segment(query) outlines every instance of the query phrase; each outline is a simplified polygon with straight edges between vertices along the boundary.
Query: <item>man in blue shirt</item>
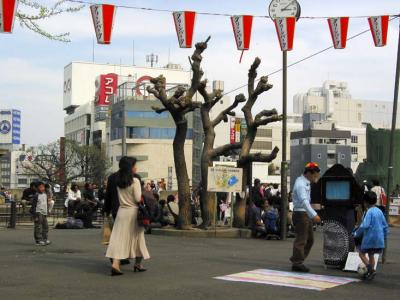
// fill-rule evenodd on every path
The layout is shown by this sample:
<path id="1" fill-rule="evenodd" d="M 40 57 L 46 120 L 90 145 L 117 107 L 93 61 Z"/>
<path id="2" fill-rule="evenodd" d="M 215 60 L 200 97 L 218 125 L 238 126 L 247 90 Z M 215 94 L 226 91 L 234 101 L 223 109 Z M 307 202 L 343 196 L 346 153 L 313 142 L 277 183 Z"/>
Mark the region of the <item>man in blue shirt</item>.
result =
<path id="1" fill-rule="evenodd" d="M 308 272 L 310 271 L 303 263 L 307 257 L 312 247 L 314 239 L 313 234 L 313 223 L 320 223 L 321 219 L 311 206 L 311 183 L 317 183 L 320 172 L 320 169 L 317 163 L 311 162 L 306 165 L 303 175 L 297 178 L 292 191 L 293 203 L 293 216 L 292 218 L 296 236 L 293 247 L 293 254 L 290 259 L 292 263 L 292 271 L 301 272 Z"/>

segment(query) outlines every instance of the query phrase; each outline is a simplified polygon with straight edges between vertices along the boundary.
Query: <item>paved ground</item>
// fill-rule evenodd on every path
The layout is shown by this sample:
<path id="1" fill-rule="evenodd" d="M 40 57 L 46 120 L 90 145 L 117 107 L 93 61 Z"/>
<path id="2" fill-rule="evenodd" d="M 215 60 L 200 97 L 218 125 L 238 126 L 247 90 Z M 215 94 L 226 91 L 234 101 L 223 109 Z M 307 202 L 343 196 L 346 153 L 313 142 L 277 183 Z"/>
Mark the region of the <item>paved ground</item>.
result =
<path id="1" fill-rule="evenodd" d="M 392 229 L 390 241 L 390 257 L 391 263 L 384 265 L 374 282 L 368 283 L 363 282 L 342 286 L 321 292 L 299 289 L 256 284 L 227 282 L 213 279 L 212 277 L 261 268 L 289 270 L 288 260 L 291 250 L 291 242 L 236 239 L 221 239 L 185 238 L 158 236 L 146 236 L 152 259 L 145 264 L 149 271 L 141 274 L 133 273 L 130 266 L 125 268 L 123 277 L 109 277 L 110 265 L 104 257 L 105 248 L 99 244 L 100 230 L 53 230 L 49 233 L 54 245 L 46 247 L 38 247 L 32 244 L 31 230 L 25 229 L 16 230 L 0 230 L 0 299 L 160 299 L 308 299 L 368 299 L 400 299 L 400 229 Z M 313 273 L 355 277 L 356 275 L 345 273 L 338 270 L 325 270 L 321 258 L 322 254 L 321 250 L 322 242 L 321 235 L 317 233 L 317 242 L 308 261 Z"/>

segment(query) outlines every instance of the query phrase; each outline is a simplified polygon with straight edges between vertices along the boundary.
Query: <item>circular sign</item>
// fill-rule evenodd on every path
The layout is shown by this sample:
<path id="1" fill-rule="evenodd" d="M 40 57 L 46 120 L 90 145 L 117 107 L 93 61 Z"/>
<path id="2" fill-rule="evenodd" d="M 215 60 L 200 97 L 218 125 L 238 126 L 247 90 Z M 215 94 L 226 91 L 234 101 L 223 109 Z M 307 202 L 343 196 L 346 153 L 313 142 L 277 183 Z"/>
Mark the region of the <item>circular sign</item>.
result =
<path id="1" fill-rule="evenodd" d="M 9 121 L 5 120 L 1 121 L 0 122 L 0 133 L 3 134 L 8 134 L 10 132 L 11 128 L 11 123 Z"/>
<path id="2" fill-rule="evenodd" d="M 299 3 L 295 0 L 272 0 L 268 8 L 270 17 L 273 19 L 275 19 L 279 17 L 296 17 L 296 20 L 298 20 L 300 16 L 301 12 L 301 8 Z"/>

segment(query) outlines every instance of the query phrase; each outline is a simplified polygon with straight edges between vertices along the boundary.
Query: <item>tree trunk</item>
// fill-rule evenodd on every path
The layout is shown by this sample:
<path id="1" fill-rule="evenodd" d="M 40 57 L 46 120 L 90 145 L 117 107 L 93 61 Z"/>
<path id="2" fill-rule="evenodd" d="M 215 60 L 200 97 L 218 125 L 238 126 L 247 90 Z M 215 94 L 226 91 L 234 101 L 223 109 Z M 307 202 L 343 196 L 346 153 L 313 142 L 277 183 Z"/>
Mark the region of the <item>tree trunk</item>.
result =
<path id="1" fill-rule="evenodd" d="M 245 227 L 246 205 L 246 197 L 246 193 L 245 193 L 245 197 L 241 197 L 239 193 L 237 193 L 236 196 L 236 200 L 233 209 L 233 227 L 239 228 L 243 228 Z M 250 165 L 247 164 L 243 165 L 239 165 L 243 170 L 243 188 L 242 186 L 243 191 L 246 191 L 246 189 L 248 185 L 249 166 Z"/>
<path id="2" fill-rule="evenodd" d="M 211 193 L 207 192 L 208 182 L 208 167 L 212 166 L 212 152 L 216 135 L 209 116 L 209 110 L 202 106 L 201 111 L 204 135 L 204 141 L 201 160 L 201 167 L 202 189 L 200 196 L 202 220 L 201 228 L 206 229 L 212 224 L 214 214 L 215 198 L 215 193 Z"/>
<path id="3" fill-rule="evenodd" d="M 176 132 L 173 144 L 175 169 L 177 178 L 178 186 L 179 208 L 179 222 L 178 227 L 181 229 L 187 229 L 191 228 L 191 208 L 190 201 L 191 197 L 190 192 L 189 177 L 188 175 L 185 157 L 185 152 L 184 150 L 188 125 L 185 118 L 177 123 Z"/>
<path id="4" fill-rule="evenodd" d="M 254 126 L 249 126 L 248 124 L 248 129 L 247 134 L 243 142 L 241 152 L 238 163 L 238 166 L 243 169 L 243 185 L 242 190 L 246 191 L 247 187 L 251 188 L 251 174 L 249 174 L 251 168 L 250 164 L 252 163 L 247 160 L 247 158 L 250 153 L 251 148 L 256 136 L 257 130 Z M 243 199 L 238 193 L 236 199 L 233 212 L 234 214 L 234 219 L 233 226 L 239 228 L 245 228 L 246 203 L 246 195 Z"/>

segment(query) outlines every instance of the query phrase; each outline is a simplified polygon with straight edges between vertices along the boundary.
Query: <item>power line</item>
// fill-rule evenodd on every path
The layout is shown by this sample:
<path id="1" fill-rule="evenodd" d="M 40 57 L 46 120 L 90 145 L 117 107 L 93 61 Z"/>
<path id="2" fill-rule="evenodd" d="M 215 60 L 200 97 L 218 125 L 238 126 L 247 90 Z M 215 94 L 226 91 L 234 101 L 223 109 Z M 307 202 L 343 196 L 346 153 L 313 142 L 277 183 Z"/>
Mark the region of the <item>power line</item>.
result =
<path id="1" fill-rule="evenodd" d="M 142 7 L 138 6 L 118 5 L 114 5 L 115 7 L 128 9 L 148 11 L 162 12 L 166 12 L 171 13 L 176 11 L 178 10 L 162 9 L 158 8 Z M 199 15 L 204 15 L 217 16 L 230 17 L 234 15 L 234 14 L 223 13 L 203 12 L 195 12 Z M 102 3 L 95 2 L 83 0 L 66 0 L 69 2 L 81 4 L 86 5 L 95 5 L 104 4 Z M 326 19 L 331 17 L 323 16 L 300 16 L 300 19 Z M 256 18 L 260 18 L 271 19 L 271 17 L 266 15 L 251 15 Z M 371 15 L 367 16 L 366 15 L 362 16 L 358 15 L 359 16 L 348 16 L 351 18 L 366 18 L 371 17 Z M 399 16 L 399 14 L 380 14 L 383 15 L 388 15 L 391 17 Z"/>
<path id="2" fill-rule="evenodd" d="M 115 5 L 116 7 L 129 9 L 149 11 L 164 12 L 172 13 L 177 10 L 162 9 L 145 7 L 132 6 L 122 5 Z M 289 68 L 314 57 L 331 49 L 335 47 L 330 46 L 325 48 L 292 63 L 287 66 Z M 232 14 L 222 13 L 200 12 L 196 12 L 197 14 L 202 15 L 222 16 L 231 18 Z M 67 0 L 68 2 L 77 3 L 85 5 L 89 5 L 102 4 L 94 2 L 83 0 Z M 300 19 L 326 19 L 331 18 L 324 16 L 304 16 Z M 358 37 L 370 31 L 371 30 L 367 29 L 350 37 L 346 40 L 348 41 Z M 248 84 L 244 84 L 225 93 L 222 95 L 227 95 L 248 86 Z M 390 16 L 389 22 L 392 21 L 400 16 L 400 14 L 381 14 Z M 282 71 L 282 68 L 280 68 L 266 75 L 271 76 L 278 73 Z M 259 18 L 272 19 L 268 16 L 264 15 L 253 15 L 253 17 Z M 349 16 L 349 18 L 367 18 L 372 16 Z M 255 80 L 255 82 L 259 82 L 260 78 Z"/>
<path id="3" fill-rule="evenodd" d="M 335 47 L 333 46 L 329 46 L 312 54 L 305 57 L 288 65 L 287 67 L 289 68 L 298 64 L 314 57 L 331 49 Z M 370 29 L 367 29 L 354 35 L 348 38 L 347 37 L 347 41 L 354 39 L 368 32 L 370 32 Z M 248 86 L 248 84 L 243 84 L 245 85 L 240 86 L 229 91 L 224 93 L 223 95 L 227 95 Z M 282 67 L 266 75 L 267 76 L 271 76 L 278 73 L 282 71 Z M 388 21 L 390 22 L 399 17 L 400 16 L 395 16 Z M 259 78 L 254 81 L 257 82 L 261 79 Z"/>

